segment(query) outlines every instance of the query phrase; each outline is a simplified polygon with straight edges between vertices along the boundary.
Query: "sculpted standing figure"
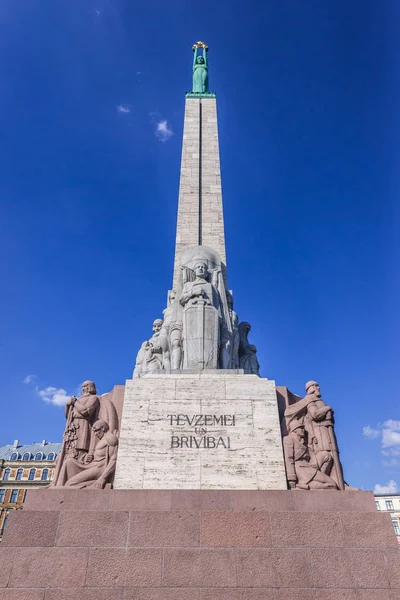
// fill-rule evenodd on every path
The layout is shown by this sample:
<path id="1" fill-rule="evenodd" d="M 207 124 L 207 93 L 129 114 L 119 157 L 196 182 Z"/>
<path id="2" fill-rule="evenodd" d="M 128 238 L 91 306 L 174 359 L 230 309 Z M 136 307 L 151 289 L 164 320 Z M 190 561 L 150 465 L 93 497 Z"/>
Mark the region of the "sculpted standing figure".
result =
<path id="1" fill-rule="evenodd" d="M 193 45 L 194 58 L 193 63 L 193 80 L 192 93 L 204 93 L 208 92 L 208 65 L 207 58 L 208 46 L 202 42 L 198 42 Z M 203 55 L 198 55 L 198 49 L 203 47 Z"/>
<path id="2" fill-rule="evenodd" d="M 342 490 L 345 488 L 341 463 L 340 463 L 338 446 L 334 430 L 334 426 L 333 409 L 322 400 L 319 385 L 316 381 L 309 381 L 306 385 L 306 389 L 307 395 L 302 399 L 288 407 L 285 411 L 286 422 L 288 431 L 291 431 L 291 420 L 300 418 L 304 420 L 304 425 L 309 451 L 311 456 L 317 465 L 320 471 L 331 477 L 336 483 L 338 488 Z"/>
<path id="3" fill-rule="evenodd" d="M 181 308 L 176 296 L 175 290 L 172 290 L 169 295 L 168 300 L 168 307 L 163 312 L 164 321 L 162 329 L 164 330 L 169 343 L 170 361 L 172 369 L 180 369 L 182 353 L 182 337 Z"/>
<path id="4" fill-rule="evenodd" d="M 69 399 L 65 407 L 65 414 L 67 421 L 64 433 L 61 451 L 57 459 L 55 471 L 52 486 L 60 485 L 59 480 L 60 472 L 67 457 L 71 457 L 77 460 L 82 460 L 88 452 L 90 446 L 91 432 L 91 425 L 100 406 L 100 402 L 94 381 L 85 381 L 82 385 L 82 396 L 78 398 L 74 396 Z"/>
<path id="5" fill-rule="evenodd" d="M 58 486 L 85 488 L 90 487 L 100 489 L 104 488 L 108 480 L 113 474 L 115 469 L 117 456 L 118 438 L 113 434 L 109 430 L 108 424 L 103 421 L 99 420 L 92 425 L 92 430 L 98 441 L 93 451 L 86 455 L 85 460 L 79 460 L 73 457 L 67 457 L 64 463 L 59 476 Z"/>
<path id="6" fill-rule="evenodd" d="M 184 284 L 180 300 L 181 306 L 192 305 L 196 305 L 200 302 L 202 304 L 214 306 L 215 308 L 219 308 L 219 300 L 218 293 L 214 285 L 208 281 L 208 275 L 209 275 L 207 263 L 205 260 L 200 260 L 196 262 L 193 269 L 195 276 L 194 281 L 189 281 Z"/>
<path id="7" fill-rule="evenodd" d="M 75 396 L 71 397 L 67 403 L 65 409 L 65 414 L 67 419 L 67 423 L 64 435 L 65 447 L 65 454 L 69 454 L 77 458 L 89 450 L 92 418 L 99 406 L 99 398 L 97 394 L 95 383 L 92 381 L 85 381 L 82 385 L 82 396 L 77 399 Z"/>
<path id="8" fill-rule="evenodd" d="M 299 420 L 293 419 L 289 425 L 289 434 L 283 438 L 284 455 L 288 482 L 291 489 L 299 488 L 304 490 L 315 489 L 338 489 L 336 482 L 328 475 L 319 469 L 316 459 L 310 455 L 305 439 L 304 424 Z"/>
<path id="9" fill-rule="evenodd" d="M 257 350 L 255 346 L 249 343 L 248 338 L 248 334 L 251 329 L 251 325 L 247 322 L 241 322 L 238 327 L 240 340 L 239 349 L 239 366 L 243 369 L 245 374 L 255 374 L 259 376 L 259 365 L 256 354 Z"/>

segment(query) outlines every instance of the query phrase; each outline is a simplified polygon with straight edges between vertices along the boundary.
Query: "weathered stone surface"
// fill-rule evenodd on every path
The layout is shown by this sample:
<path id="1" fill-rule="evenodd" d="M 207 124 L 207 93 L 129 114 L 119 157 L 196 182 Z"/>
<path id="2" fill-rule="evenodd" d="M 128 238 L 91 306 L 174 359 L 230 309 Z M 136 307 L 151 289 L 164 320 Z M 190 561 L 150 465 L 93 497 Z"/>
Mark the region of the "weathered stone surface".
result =
<path id="1" fill-rule="evenodd" d="M 173 288 L 177 289 L 180 276 L 180 263 L 181 255 L 187 247 L 201 244 L 209 246 L 217 251 L 221 257 L 222 263 L 226 263 L 220 165 L 216 108 L 216 98 L 186 98 L 181 166 L 178 210 Z"/>
<path id="2" fill-rule="evenodd" d="M 208 374 L 181 375 L 177 374 L 152 377 L 145 375 L 141 378 L 127 381 L 115 480 L 114 485 L 116 489 L 267 489 L 285 490 L 287 486 L 274 382 L 260 378 L 255 375 L 240 375 L 226 373 L 213 377 Z"/>
<path id="3" fill-rule="evenodd" d="M 2 546 L 53 546 L 54 544 L 58 525 L 59 515 L 56 511 L 48 513 L 42 511 L 28 512 L 17 510 L 13 516 L 13 528 L 6 527 L 2 541 Z"/>

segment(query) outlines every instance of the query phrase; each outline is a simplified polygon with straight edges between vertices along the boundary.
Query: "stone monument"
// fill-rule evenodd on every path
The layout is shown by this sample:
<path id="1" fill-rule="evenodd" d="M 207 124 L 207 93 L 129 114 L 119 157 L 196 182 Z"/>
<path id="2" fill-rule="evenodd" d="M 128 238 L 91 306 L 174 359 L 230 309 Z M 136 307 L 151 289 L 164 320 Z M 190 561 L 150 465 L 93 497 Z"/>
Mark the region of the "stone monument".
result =
<path id="1" fill-rule="evenodd" d="M 166 306 L 152 323 L 153 334 L 138 347 L 132 379 L 100 396 L 93 381 L 84 382 L 80 399 L 73 397 L 67 402 L 65 431 L 55 479 L 49 489 L 29 491 L 23 511 L 12 511 L 1 546 L 0 599 L 9 600 L 362 600 L 394 600 L 400 598 L 400 557 L 389 513 L 376 513 L 373 492 L 357 491 L 345 484 L 334 427 L 334 411 L 322 398 L 318 382 L 308 381 L 303 398 L 261 376 L 256 348 L 249 339 L 251 324 L 237 317 L 227 276 L 215 94 L 209 91 L 207 44 L 198 41 L 194 46 L 193 85 L 186 98 L 173 281 Z"/>

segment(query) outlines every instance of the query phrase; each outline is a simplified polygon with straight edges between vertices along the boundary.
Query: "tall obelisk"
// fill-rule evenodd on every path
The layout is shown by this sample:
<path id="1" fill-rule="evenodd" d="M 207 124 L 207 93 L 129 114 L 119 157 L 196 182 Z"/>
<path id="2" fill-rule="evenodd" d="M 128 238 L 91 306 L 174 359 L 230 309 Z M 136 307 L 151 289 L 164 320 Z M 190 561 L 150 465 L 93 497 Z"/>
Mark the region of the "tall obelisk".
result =
<path id="1" fill-rule="evenodd" d="M 122 489 L 287 489 L 275 382 L 260 377 L 256 349 L 248 340 L 250 326 L 247 321 L 240 322 L 233 306 L 233 294 L 227 289 L 225 244 L 216 104 L 215 94 L 208 90 L 208 47 L 201 41 L 194 45 L 192 91 L 186 94 L 173 283 L 162 318 L 153 322 L 153 334 L 139 349 L 132 379 L 126 382 L 114 487 Z"/>
<path id="2" fill-rule="evenodd" d="M 188 246 L 204 245 L 215 249 L 219 254 L 225 266 L 226 259 L 221 180 L 216 103 L 215 94 L 205 91 L 198 91 L 186 94 L 184 125 L 180 178 L 174 270 L 174 289 L 178 286 L 180 274 L 180 260 L 183 252 Z M 206 48 L 204 54 L 206 58 Z"/>

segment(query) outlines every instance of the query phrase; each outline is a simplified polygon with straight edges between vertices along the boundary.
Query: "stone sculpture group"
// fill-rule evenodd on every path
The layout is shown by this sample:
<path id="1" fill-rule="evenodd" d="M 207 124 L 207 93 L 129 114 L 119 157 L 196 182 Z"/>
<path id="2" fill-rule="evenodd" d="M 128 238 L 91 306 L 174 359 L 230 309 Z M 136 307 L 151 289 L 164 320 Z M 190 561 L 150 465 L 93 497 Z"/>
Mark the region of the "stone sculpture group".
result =
<path id="1" fill-rule="evenodd" d="M 333 409 L 322 400 L 319 385 L 316 381 L 309 381 L 306 385 L 306 396 L 286 409 L 284 415 L 288 433 L 283 439 L 285 462 L 288 482 L 290 489 L 301 489 L 305 490 L 320 489 L 335 489 L 344 490 L 345 486 L 334 427 Z"/>
<path id="2" fill-rule="evenodd" d="M 149 372 L 188 369 L 200 370 L 205 369 L 243 369 L 245 374 L 259 374 L 259 366 L 255 346 L 249 343 L 248 336 L 251 326 L 247 321 L 239 324 L 237 315 L 233 308 L 233 300 L 231 292 L 226 289 L 221 261 L 217 253 L 213 250 L 204 246 L 196 246 L 188 249 L 184 254 L 182 260 L 180 289 L 171 291 L 168 296 L 168 306 L 163 312 L 164 319 L 156 319 L 153 323 L 153 336 L 142 344 L 137 356 L 133 377 L 139 377 Z"/>
<path id="3" fill-rule="evenodd" d="M 82 396 L 78 398 L 74 396 L 67 401 L 65 412 L 67 421 L 63 437 L 62 448 L 57 460 L 54 478 L 50 487 L 96 488 L 101 489 L 112 483 L 116 464 L 118 443 L 118 417 L 115 407 L 110 400 L 98 396 L 94 382 L 86 380 L 82 385 Z"/>

